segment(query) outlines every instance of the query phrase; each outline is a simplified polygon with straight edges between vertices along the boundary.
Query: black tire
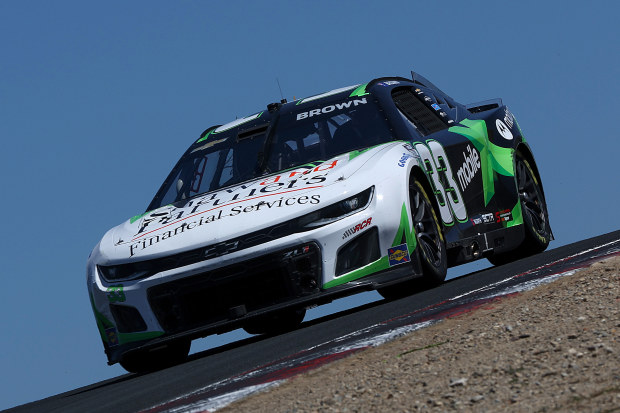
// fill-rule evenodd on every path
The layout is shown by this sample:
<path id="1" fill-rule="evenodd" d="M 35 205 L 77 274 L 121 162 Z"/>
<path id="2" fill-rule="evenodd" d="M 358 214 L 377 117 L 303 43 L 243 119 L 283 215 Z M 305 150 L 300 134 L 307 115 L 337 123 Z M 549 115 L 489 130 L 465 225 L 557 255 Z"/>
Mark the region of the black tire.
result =
<path id="1" fill-rule="evenodd" d="M 529 163 L 518 151 L 516 155 L 515 165 L 517 185 L 521 207 L 525 237 L 521 244 L 514 250 L 509 252 L 498 254 L 488 257 L 488 260 L 494 265 L 501 265 L 510 262 L 544 251 L 548 246 L 551 239 L 551 232 L 546 203 L 540 182 Z"/>
<path id="2" fill-rule="evenodd" d="M 279 311 L 275 313 L 255 318 L 248 321 L 242 328 L 249 334 L 265 334 L 269 335 L 282 333 L 288 331 L 294 330 L 302 323 L 306 313 L 306 309 L 302 308 L 300 309 L 290 309 Z"/>
<path id="3" fill-rule="evenodd" d="M 423 273 L 422 279 L 416 279 L 378 289 L 379 293 L 386 299 L 400 298 L 414 293 L 418 291 L 430 288 L 440 284 L 444 281 L 447 273 L 447 254 L 441 225 L 429 197 L 424 188 L 419 182 L 413 181 L 410 185 L 409 194 L 412 213 L 412 219 L 418 244 L 417 251 L 418 258 L 421 264 Z"/>
<path id="4" fill-rule="evenodd" d="M 133 373 L 141 373 L 158 370 L 178 364 L 182 363 L 186 360 L 190 350 L 191 344 L 191 340 L 181 340 L 176 342 L 170 343 L 163 347 L 148 351 L 138 351 L 130 352 L 122 356 L 120 364 L 127 371 Z"/>

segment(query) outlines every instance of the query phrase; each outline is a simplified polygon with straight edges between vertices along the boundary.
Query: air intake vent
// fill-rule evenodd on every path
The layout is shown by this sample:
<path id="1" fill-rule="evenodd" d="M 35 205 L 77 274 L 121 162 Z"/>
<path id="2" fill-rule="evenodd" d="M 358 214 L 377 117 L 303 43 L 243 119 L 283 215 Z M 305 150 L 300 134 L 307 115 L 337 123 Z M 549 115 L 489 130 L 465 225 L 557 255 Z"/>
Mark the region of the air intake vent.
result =
<path id="1" fill-rule="evenodd" d="M 415 125 L 423 137 L 433 133 L 448 128 L 435 111 L 427 106 L 418 96 L 408 89 L 395 89 L 392 94 L 395 104 L 408 119 Z"/>

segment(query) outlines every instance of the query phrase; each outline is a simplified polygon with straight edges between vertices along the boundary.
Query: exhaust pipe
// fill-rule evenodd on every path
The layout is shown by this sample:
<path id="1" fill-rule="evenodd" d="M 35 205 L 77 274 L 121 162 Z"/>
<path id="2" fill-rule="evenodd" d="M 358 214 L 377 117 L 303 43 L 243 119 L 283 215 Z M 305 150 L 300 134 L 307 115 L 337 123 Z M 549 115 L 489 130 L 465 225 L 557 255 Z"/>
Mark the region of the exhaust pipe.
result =
<path id="1" fill-rule="evenodd" d="M 481 251 L 478 243 L 476 242 L 474 242 L 471 246 L 471 252 L 472 256 L 476 259 L 480 257 L 481 255 Z"/>

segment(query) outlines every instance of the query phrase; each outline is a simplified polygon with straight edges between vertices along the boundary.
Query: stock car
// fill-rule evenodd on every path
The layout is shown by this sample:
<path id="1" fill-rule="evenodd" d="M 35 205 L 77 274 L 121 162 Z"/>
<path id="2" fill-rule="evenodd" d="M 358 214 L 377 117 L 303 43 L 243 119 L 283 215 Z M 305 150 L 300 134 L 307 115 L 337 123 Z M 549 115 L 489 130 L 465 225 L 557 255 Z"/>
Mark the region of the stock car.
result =
<path id="1" fill-rule="evenodd" d="M 552 238 L 541 178 L 530 148 L 513 114 L 497 99 L 469 105 L 460 104 L 416 72 L 410 78 L 386 77 L 289 102 L 270 103 L 259 113 L 206 129 L 175 165 L 144 212 L 109 230 L 93 250 L 87 262 L 87 285 L 94 314 L 109 364 L 119 363 L 128 371 L 137 372 L 164 367 L 186 359 L 192 339 L 242 328 L 253 334 L 273 334 L 295 328 L 303 321 L 306 309 L 364 290 L 376 290 L 389 300 L 437 285 L 445 279 L 447 268 L 485 257 L 497 265 L 545 250 Z"/>

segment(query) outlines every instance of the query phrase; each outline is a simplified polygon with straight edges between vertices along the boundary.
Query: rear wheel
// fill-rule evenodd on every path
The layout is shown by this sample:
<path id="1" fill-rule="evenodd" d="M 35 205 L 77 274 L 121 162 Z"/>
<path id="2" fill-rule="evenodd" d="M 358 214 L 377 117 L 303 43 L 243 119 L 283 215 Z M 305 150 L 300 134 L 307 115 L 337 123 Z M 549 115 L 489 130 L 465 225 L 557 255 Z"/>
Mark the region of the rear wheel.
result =
<path id="1" fill-rule="evenodd" d="M 487 258 L 493 265 L 500 265 L 509 262 L 544 251 L 548 247 L 551 237 L 551 232 L 549 223 L 547 207 L 540 182 L 527 160 L 521 154 L 517 152 L 516 157 L 516 177 L 525 234 L 525 238 L 518 248 L 510 252 L 494 255 Z"/>
<path id="2" fill-rule="evenodd" d="M 293 330 L 301 324 L 305 316 L 306 310 L 303 308 L 299 309 L 290 309 L 279 311 L 275 313 L 255 318 L 247 322 L 242 328 L 249 334 L 276 334 Z"/>
<path id="3" fill-rule="evenodd" d="M 191 344 L 191 340 L 180 340 L 149 351 L 144 350 L 142 351 L 129 352 L 122 357 L 120 364 L 127 371 L 133 373 L 141 373 L 151 371 L 159 370 L 185 361 L 189 353 Z"/>
<path id="4" fill-rule="evenodd" d="M 435 286 L 444 281 L 447 273 L 447 255 L 441 227 L 439 220 L 426 191 L 419 182 L 413 181 L 410 185 L 409 192 L 412 215 L 412 220 L 416 235 L 418 256 L 424 273 L 422 279 L 416 279 L 378 289 L 379 293 L 386 299 L 394 299 L 409 295 L 417 291 Z"/>

